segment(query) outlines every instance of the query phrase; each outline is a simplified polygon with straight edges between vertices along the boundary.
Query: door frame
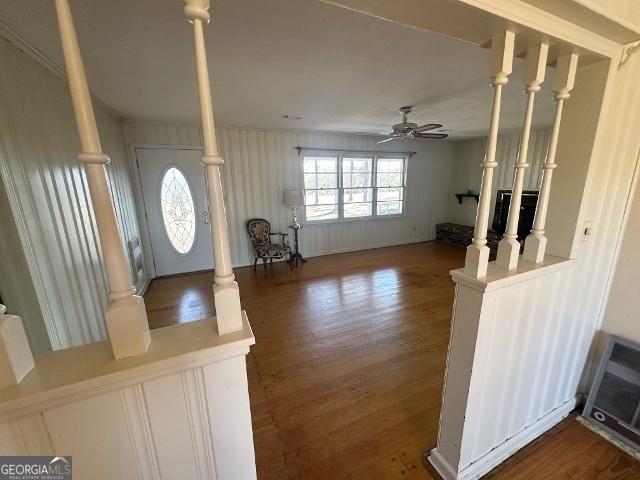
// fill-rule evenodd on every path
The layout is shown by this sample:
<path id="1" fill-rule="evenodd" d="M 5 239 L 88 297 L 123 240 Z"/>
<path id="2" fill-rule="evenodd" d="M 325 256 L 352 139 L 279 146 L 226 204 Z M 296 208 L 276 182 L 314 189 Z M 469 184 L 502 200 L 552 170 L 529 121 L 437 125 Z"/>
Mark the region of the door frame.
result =
<path id="1" fill-rule="evenodd" d="M 158 276 L 155 266 L 151 244 L 151 237 L 147 222 L 145 205 L 142 190 L 141 178 L 138 163 L 137 150 L 151 150 L 155 149 L 172 150 L 195 150 L 203 152 L 203 145 L 177 145 L 136 143 L 129 146 L 129 152 L 130 168 L 133 180 L 132 184 L 137 207 L 137 216 L 144 263 L 145 281 L 140 284 L 137 294 L 142 296 L 146 291 L 151 281 Z"/>

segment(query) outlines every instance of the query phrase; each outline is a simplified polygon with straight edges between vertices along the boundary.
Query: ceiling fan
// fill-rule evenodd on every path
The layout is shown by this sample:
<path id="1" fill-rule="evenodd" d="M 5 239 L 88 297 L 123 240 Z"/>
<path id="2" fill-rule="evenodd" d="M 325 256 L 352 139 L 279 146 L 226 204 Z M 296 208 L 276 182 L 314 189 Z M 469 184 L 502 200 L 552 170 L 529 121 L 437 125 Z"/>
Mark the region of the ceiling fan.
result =
<path id="1" fill-rule="evenodd" d="M 443 126 L 440 124 L 428 124 L 419 126 L 415 123 L 411 123 L 407 121 L 407 116 L 412 110 L 412 106 L 403 106 L 398 111 L 402 116 L 403 122 L 392 126 L 393 131 L 389 134 L 390 138 L 379 141 L 378 144 L 387 142 L 398 139 L 424 138 L 441 139 L 448 137 L 448 135 L 443 133 L 426 133 L 430 130 L 434 130 Z"/>

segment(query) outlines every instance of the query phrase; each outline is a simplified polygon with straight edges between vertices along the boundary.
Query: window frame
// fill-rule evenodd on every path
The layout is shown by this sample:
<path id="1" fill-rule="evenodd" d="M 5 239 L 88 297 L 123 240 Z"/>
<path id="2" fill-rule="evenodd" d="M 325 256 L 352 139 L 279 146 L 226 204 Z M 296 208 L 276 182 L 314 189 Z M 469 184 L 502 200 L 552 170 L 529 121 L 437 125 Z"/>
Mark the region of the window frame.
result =
<path id="1" fill-rule="evenodd" d="M 303 204 L 301 208 L 302 212 L 303 224 L 309 223 L 311 224 L 332 223 L 340 221 L 341 217 L 341 184 L 340 180 L 341 174 L 341 167 L 340 158 L 336 155 L 332 153 L 322 152 L 302 156 L 301 169 L 302 181 L 301 181 L 303 193 Z M 337 177 L 336 181 L 337 199 L 337 203 L 338 217 L 336 218 L 317 220 L 307 221 L 306 214 L 306 194 L 307 190 L 304 177 L 306 172 L 304 170 L 304 160 L 311 157 L 321 158 L 336 157 L 336 170 L 335 174 Z M 324 189 L 308 189 L 312 191 L 318 191 Z M 317 167 L 315 173 L 315 175 L 318 175 Z M 323 190 L 334 190 L 333 188 Z"/>
<path id="2" fill-rule="evenodd" d="M 168 243 L 170 248 L 174 254 L 184 257 L 189 256 L 195 250 L 199 235 L 199 230 L 200 226 L 198 221 L 197 210 L 197 206 L 194 187 L 182 166 L 176 163 L 172 162 L 163 168 L 160 178 L 160 186 L 158 190 L 158 205 L 160 218 L 163 223 L 162 228 L 165 234 L 165 239 Z M 176 248 L 171 239 L 164 217 L 164 211 L 162 197 L 163 184 L 167 174 L 172 169 L 176 169 L 182 176 L 185 179 L 193 205 L 194 223 L 194 237 L 190 249 L 183 253 Z"/>
<path id="3" fill-rule="evenodd" d="M 394 219 L 407 217 L 406 195 L 407 185 L 407 172 L 410 155 L 406 153 L 398 153 L 355 151 L 342 151 L 338 150 L 332 151 L 310 149 L 301 153 L 301 181 L 304 199 L 306 203 L 306 196 L 304 162 L 306 158 L 315 157 L 334 157 L 337 161 L 337 167 L 338 213 L 337 218 L 317 220 L 311 220 L 307 219 L 306 204 L 301 206 L 303 224 L 313 225 L 337 223 L 347 223 L 374 220 Z M 372 188 L 371 215 L 355 217 L 344 217 L 344 199 L 343 162 L 344 158 L 363 158 L 372 160 L 371 187 L 364 188 Z M 377 198 L 379 188 L 395 188 L 393 187 L 377 187 L 378 160 L 402 159 L 402 195 L 400 201 L 403 209 L 399 214 L 378 215 L 377 210 L 378 203 Z"/>

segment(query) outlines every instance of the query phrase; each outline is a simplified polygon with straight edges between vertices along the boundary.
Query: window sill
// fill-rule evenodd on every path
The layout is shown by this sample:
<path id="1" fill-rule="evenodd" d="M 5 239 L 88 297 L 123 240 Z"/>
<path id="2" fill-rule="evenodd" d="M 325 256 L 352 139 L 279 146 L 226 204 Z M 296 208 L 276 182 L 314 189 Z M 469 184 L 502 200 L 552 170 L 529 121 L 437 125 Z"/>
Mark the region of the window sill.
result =
<path id="1" fill-rule="evenodd" d="M 370 222 L 392 220 L 397 220 L 404 219 L 408 218 L 407 214 L 400 214 L 398 215 L 391 215 L 364 217 L 359 217 L 351 219 L 342 219 L 314 221 L 303 221 L 302 224 L 303 227 L 308 227 L 328 225 L 344 224 L 348 224 L 364 222 Z"/>

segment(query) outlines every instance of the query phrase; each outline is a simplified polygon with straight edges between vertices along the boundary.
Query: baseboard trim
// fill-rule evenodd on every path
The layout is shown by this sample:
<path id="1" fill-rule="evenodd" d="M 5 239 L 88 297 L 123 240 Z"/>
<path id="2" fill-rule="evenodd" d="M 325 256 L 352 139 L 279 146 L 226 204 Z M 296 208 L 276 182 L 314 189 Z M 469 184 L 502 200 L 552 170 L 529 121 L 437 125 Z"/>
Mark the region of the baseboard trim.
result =
<path id="1" fill-rule="evenodd" d="M 301 252 L 305 258 L 311 258 L 330 255 L 363 251 L 389 247 L 428 242 L 429 241 L 434 241 L 436 237 L 430 236 L 432 237 L 423 237 L 405 240 L 381 243 L 359 247 L 349 247 L 338 249 L 334 249 L 326 251 L 314 252 L 309 253 L 307 252 Z M 253 259 L 245 262 L 239 262 L 233 264 L 234 269 L 253 265 Z M 274 263 L 288 260 L 284 258 L 282 259 L 274 260 Z"/>
<path id="2" fill-rule="evenodd" d="M 486 474 L 509 458 L 526 445 L 537 438 L 568 416 L 577 404 L 577 397 L 568 400 L 531 424 L 515 435 L 496 447 L 486 454 L 464 468 L 457 475 L 455 469 L 442 457 L 436 448 L 432 450 L 428 460 L 444 480 L 469 480 L 476 479 Z"/>
<path id="3" fill-rule="evenodd" d="M 438 451 L 437 448 L 432 449 L 428 458 L 429 462 L 440 476 L 443 480 L 456 480 L 456 474 L 454 470 L 451 466 Z"/>
<path id="4" fill-rule="evenodd" d="M 411 239 L 377 244 L 361 247 L 350 247 L 342 249 L 337 249 L 326 251 L 309 253 L 305 252 L 301 252 L 305 258 L 311 258 L 337 254 L 370 250 L 389 247 L 413 244 L 435 241 L 435 237 L 422 237 Z M 235 268 L 253 267 L 253 259 L 249 260 L 239 261 L 232 261 L 232 267 Z M 137 295 L 142 295 L 145 292 L 149 285 L 150 280 L 158 277 L 155 276 L 148 279 L 146 284 L 141 287 L 140 289 L 143 293 Z M 284 257 L 280 259 L 274 259 L 274 263 L 286 262 L 287 258 Z M 257 267 L 261 267 L 261 263 L 259 263 Z"/>
<path id="5" fill-rule="evenodd" d="M 150 285 L 152 279 L 148 276 L 146 276 L 140 284 L 139 286 L 136 286 L 136 295 L 140 296 L 144 296 L 147 290 Z"/>
<path id="6" fill-rule="evenodd" d="M 308 257 L 314 257 L 353 252 L 371 250 L 381 248 L 427 242 L 435 240 L 435 236 L 423 237 L 405 240 L 386 242 L 360 247 L 350 247 L 339 249 L 335 249 L 327 251 L 311 253 L 306 255 Z"/>

